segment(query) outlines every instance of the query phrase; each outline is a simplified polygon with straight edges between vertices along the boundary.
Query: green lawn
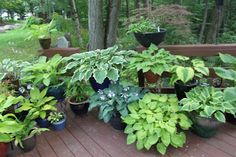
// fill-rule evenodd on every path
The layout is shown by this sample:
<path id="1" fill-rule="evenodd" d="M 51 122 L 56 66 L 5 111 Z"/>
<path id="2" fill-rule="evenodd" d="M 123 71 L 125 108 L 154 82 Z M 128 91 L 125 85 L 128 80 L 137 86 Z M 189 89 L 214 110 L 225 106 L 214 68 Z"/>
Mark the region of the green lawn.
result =
<path id="1" fill-rule="evenodd" d="M 38 54 L 38 50 L 40 49 L 40 46 L 37 39 L 27 40 L 25 40 L 29 35 L 30 30 L 28 29 L 23 29 L 19 28 L 14 30 L 8 31 L 4 33 L 0 33 L 0 60 L 7 58 L 15 59 L 18 60 L 20 59 L 25 60 L 29 60 L 31 59 Z M 52 45 L 55 45 L 57 38 L 57 37 L 62 34 L 60 32 L 59 34 L 52 38 L 53 42 Z"/>

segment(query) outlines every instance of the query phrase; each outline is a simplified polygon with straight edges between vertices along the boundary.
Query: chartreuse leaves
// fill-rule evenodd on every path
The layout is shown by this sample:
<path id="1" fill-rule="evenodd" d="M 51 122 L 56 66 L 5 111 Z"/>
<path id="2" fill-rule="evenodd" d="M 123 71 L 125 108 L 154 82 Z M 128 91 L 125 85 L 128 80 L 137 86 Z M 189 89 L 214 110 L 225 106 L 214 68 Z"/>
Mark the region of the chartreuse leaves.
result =
<path id="1" fill-rule="evenodd" d="M 153 145 L 156 145 L 157 151 L 161 153 L 161 154 L 165 154 L 169 145 L 176 147 L 182 147 L 184 144 L 186 139 L 184 133 L 177 131 L 177 125 L 181 127 L 182 129 L 186 130 L 191 127 L 192 122 L 190 120 L 185 114 L 179 112 L 178 101 L 176 97 L 172 95 L 160 94 L 155 94 L 149 93 L 144 96 L 143 99 L 138 102 L 132 103 L 128 108 L 130 112 L 127 116 L 123 116 L 122 118 L 127 125 L 125 129 L 125 133 L 128 134 L 127 139 L 127 144 L 132 144 L 130 143 L 136 142 L 136 146 L 138 150 L 145 149 L 149 150 Z"/>
<path id="2" fill-rule="evenodd" d="M 225 122 L 225 118 L 224 113 L 227 113 L 235 115 L 236 108 L 232 105 L 232 101 L 230 100 L 235 100 L 234 95 L 235 90 L 230 88 L 226 89 L 223 93 L 221 90 L 216 89 L 213 87 L 196 87 L 186 94 L 187 98 L 182 99 L 180 102 L 181 106 L 181 110 L 189 112 L 193 111 L 202 117 L 209 118 L 213 118 L 219 121 L 224 123 Z"/>

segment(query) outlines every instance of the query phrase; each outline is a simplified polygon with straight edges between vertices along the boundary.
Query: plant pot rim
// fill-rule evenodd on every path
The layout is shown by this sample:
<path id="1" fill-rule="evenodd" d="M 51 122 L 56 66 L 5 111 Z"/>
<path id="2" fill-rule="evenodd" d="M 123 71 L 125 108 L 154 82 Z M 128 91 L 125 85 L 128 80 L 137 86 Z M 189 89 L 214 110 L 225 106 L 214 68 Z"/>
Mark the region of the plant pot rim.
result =
<path id="1" fill-rule="evenodd" d="M 78 102 L 74 102 L 72 101 L 73 97 L 69 97 L 71 98 L 67 98 L 69 99 L 67 100 L 69 104 L 74 105 L 81 105 L 89 102 L 88 101 L 87 97 L 85 101 Z"/>
<path id="2" fill-rule="evenodd" d="M 185 84 L 180 81 L 179 80 L 174 83 L 176 84 L 189 87 L 193 86 L 197 86 L 199 82 L 198 80 L 194 79 L 189 82 L 194 81 L 196 82 L 190 84 L 188 83 Z"/>
<path id="3" fill-rule="evenodd" d="M 167 30 L 164 28 L 160 28 L 160 29 L 159 33 L 158 31 L 152 32 L 134 32 L 134 34 L 144 34 L 142 35 L 154 34 L 165 33 Z"/>

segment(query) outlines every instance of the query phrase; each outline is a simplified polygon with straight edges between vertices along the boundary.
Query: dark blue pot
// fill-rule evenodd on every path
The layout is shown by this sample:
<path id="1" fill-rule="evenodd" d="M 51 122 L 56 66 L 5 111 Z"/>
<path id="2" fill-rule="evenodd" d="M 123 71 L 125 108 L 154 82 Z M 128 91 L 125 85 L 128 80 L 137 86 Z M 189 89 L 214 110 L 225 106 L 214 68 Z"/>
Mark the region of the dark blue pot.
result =
<path id="1" fill-rule="evenodd" d="M 66 121 L 66 116 L 64 113 L 64 119 L 61 120 L 61 121 L 53 123 L 52 124 L 53 129 L 57 131 L 60 131 L 65 129 Z"/>
<path id="2" fill-rule="evenodd" d="M 55 97 L 55 99 L 59 102 L 60 102 L 64 101 L 65 97 L 64 94 L 65 96 L 65 89 L 62 87 L 49 87 L 48 91 L 47 92 L 47 96 L 51 96 Z"/>
<path id="3" fill-rule="evenodd" d="M 37 120 L 36 118 L 37 125 L 41 128 L 48 128 L 49 126 L 49 121 L 47 119 L 43 119 L 39 118 Z"/>
<path id="4" fill-rule="evenodd" d="M 109 87 L 109 86 L 111 82 L 107 77 L 102 84 L 97 83 L 95 79 L 93 78 L 95 77 L 91 77 L 89 80 L 91 85 L 95 92 L 96 90 L 96 93 L 99 89 L 102 90 Z"/>

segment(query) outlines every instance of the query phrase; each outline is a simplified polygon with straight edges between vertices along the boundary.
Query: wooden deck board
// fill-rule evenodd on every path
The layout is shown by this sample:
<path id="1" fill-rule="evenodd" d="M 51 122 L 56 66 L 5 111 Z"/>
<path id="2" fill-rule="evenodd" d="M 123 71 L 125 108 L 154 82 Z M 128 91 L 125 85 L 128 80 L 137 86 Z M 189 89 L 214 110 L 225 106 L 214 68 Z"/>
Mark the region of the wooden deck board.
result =
<path id="1" fill-rule="evenodd" d="M 130 145 L 126 145 L 126 135 L 121 131 L 114 130 L 109 124 L 106 124 L 102 121 L 98 120 L 96 112 L 88 113 L 88 115 L 81 117 L 74 116 L 72 112 L 68 108 L 66 114 L 67 112 L 68 117 L 66 129 L 62 131 L 57 132 L 55 131 L 51 131 L 38 136 L 37 139 L 37 146 L 32 152 L 26 153 L 22 153 L 20 150 L 15 148 L 14 151 L 9 151 L 9 157 L 79 157 L 90 157 L 94 156 L 99 157 L 157 157 L 162 156 L 156 152 L 155 147 L 152 147 L 150 151 L 139 151 L 135 149 L 135 144 Z M 164 157 L 236 157 L 236 126 L 229 124 L 225 124 L 219 130 L 216 136 L 212 138 L 208 139 L 201 138 L 197 136 L 190 132 L 187 135 L 187 141 L 186 145 L 182 148 L 176 149 L 172 147 L 168 148 L 168 152 Z"/>

